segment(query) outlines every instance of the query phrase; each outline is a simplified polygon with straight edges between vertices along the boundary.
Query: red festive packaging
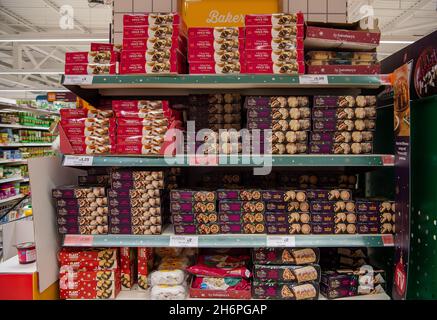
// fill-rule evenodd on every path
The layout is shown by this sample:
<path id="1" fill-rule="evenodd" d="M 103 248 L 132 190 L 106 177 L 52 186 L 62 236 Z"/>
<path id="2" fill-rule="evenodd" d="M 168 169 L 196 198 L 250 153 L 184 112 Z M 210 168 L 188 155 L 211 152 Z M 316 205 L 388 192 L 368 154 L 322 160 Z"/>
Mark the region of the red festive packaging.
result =
<path id="1" fill-rule="evenodd" d="M 116 65 L 115 63 L 113 64 L 108 64 L 104 65 L 100 64 L 65 64 L 65 74 L 68 75 L 88 75 L 111 74 L 115 74 L 116 72 Z"/>
<path id="2" fill-rule="evenodd" d="M 213 40 L 198 38 L 192 38 L 194 39 L 189 39 L 188 44 L 188 51 L 195 50 L 205 50 L 226 51 L 237 51 L 244 48 L 245 44 L 244 39 L 231 39 Z"/>
<path id="3" fill-rule="evenodd" d="M 140 143 L 141 144 L 118 144 L 113 151 L 113 153 L 118 154 L 132 154 L 143 155 L 160 154 L 162 147 L 162 143 L 153 144 L 151 143 L 144 144 Z"/>
<path id="4" fill-rule="evenodd" d="M 304 50 L 304 42 L 303 38 L 297 38 L 285 39 L 275 38 L 271 40 L 267 39 L 257 38 L 247 38 L 245 43 L 246 43 L 245 49 L 248 50 L 266 50 L 264 49 L 271 50 Z"/>
<path id="5" fill-rule="evenodd" d="M 177 25 L 181 24 L 181 20 L 178 13 L 150 13 L 146 14 L 125 14 L 123 17 L 123 26 L 151 26 L 156 25 L 154 26 L 165 25 Z"/>
<path id="6" fill-rule="evenodd" d="M 197 49 L 193 47 L 188 50 L 188 62 L 210 62 L 214 61 L 216 62 L 237 61 L 241 61 L 245 59 L 245 52 L 243 48 L 240 48 L 236 50 L 230 51 L 224 51 L 226 50 L 218 51 L 214 50 L 214 48 L 206 49 Z"/>
<path id="7" fill-rule="evenodd" d="M 65 63 L 68 64 L 115 64 L 117 60 L 116 61 L 116 56 L 113 52 L 109 51 L 87 51 L 85 52 L 67 52 L 65 55 Z"/>
<path id="8" fill-rule="evenodd" d="M 123 50 L 121 54 L 121 61 L 126 62 L 130 61 L 143 62 L 147 62 L 145 61 L 151 62 L 156 61 L 161 62 L 161 61 L 174 59 L 178 56 L 179 48 L 176 47 L 171 47 L 173 48 L 162 50 L 153 50 L 153 49 L 145 51 L 143 50 Z"/>
<path id="9" fill-rule="evenodd" d="M 136 266 L 136 248 L 122 247 L 120 250 L 120 259 L 121 281 L 121 290 L 130 290 L 133 286 L 137 278 L 137 273 L 135 268 Z"/>
<path id="10" fill-rule="evenodd" d="M 60 299 L 112 299 L 116 298 L 120 291 L 121 287 L 120 277 L 118 271 L 118 275 L 115 280 L 84 281 L 74 282 L 60 282 Z"/>
<path id="11" fill-rule="evenodd" d="M 152 269 L 153 265 L 154 258 L 153 249 L 151 248 L 138 248 L 138 255 L 137 259 L 138 271 L 138 286 L 140 290 L 147 290 L 149 285 L 148 281 L 148 277 Z"/>
<path id="12" fill-rule="evenodd" d="M 190 292 L 190 297 L 193 298 L 232 299 L 251 299 L 251 286 L 250 281 L 243 278 L 219 278 L 199 277 L 195 277 L 191 283 Z"/>
<path id="13" fill-rule="evenodd" d="M 299 38 L 304 38 L 304 25 L 294 25 L 290 26 L 275 26 L 277 27 L 269 26 L 250 26 L 246 27 L 246 38 L 261 38 L 270 41 L 274 38 L 284 39 Z"/>
<path id="14" fill-rule="evenodd" d="M 245 52 L 246 62 L 252 63 L 265 62 L 283 62 L 304 61 L 304 50 L 278 50 L 265 49 L 261 50 L 246 50 Z"/>
<path id="15" fill-rule="evenodd" d="M 199 62 L 195 63 L 189 63 L 189 73 L 192 74 L 228 74 L 245 73 L 246 69 L 245 68 L 245 64 L 241 64 L 240 62 L 230 62 L 226 63 L 220 62 L 221 63 L 209 62 Z"/>
<path id="16" fill-rule="evenodd" d="M 119 270 L 120 269 L 100 270 L 85 271 L 76 269 L 71 266 L 65 265 L 66 266 L 61 266 L 59 274 L 60 278 L 60 282 L 66 285 L 69 283 L 74 283 L 86 281 L 97 281 L 114 280 L 121 275 L 118 274 Z"/>
<path id="17" fill-rule="evenodd" d="M 110 140 L 109 136 L 103 137 L 96 136 L 92 135 L 94 136 L 71 136 L 69 137 L 69 141 L 72 146 L 83 146 L 83 145 L 87 146 L 95 144 L 98 145 L 105 145 L 110 144 Z"/>
<path id="18" fill-rule="evenodd" d="M 189 40 L 197 38 L 212 40 L 229 39 L 239 39 L 237 38 L 244 39 L 245 37 L 245 27 L 190 27 L 188 30 L 188 36 Z"/>
<path id="19" fill-rule="evenodd" d="M 349 65 L 321 65 L 313 66 L 311 65 L 307 66 L 307 73 L 310 74 L 381 74 L 381 69 L 380 64 L 374 64 L 372 65 L 353 65 L 355 66 Z"/>
<path id="20" fill-rule="evenodd" d="M 120 63 L 120 74 L 132 74 L 169 73 L 183 73 L 185 70 L 185 58 L 178 50 L 178 55 L 170 57 L 170 59 L 163 60 L 162 62 L 151 61 L 149 62 L 137 60 L 137 61 L 126 60 L 122 59 Z"/>
<path id="21" fill-rule="evenodd" d="M 178 49 L 184 52 L 187 45 L 187 41 L 185 37 L 171 38 L 162 39 L 158 38 L 129 38 L 123 37 L 123 50 L 141 50 L 145 51 L 150 50 L 158 50 L 162 51 L 163 50 Z"/>
<path id="22" fill-rule="evenodd" d="M 279 26 L 300 25 L 304 25 L 304 17 L 303 13 L 299 13 L 292 14 L 294 13 L 287 13 L 265 14 L 250 14 L 245 16 L 245 26 Z"/>
<path id="23" fill-rule="evenodd" d="M 175 38 L 179 37 L 180 33 L 180 29 L 176 26 L 174 27 L 170 25 L 166 25 L 164 26 L 124 26 L 123 31 L 123 37 L 130 38 L 150 38 L 154 37 L 162 39 Z"/>
<path id="24" fill-rule="evenodd" d="M 114 45 L 110 43 L 91 43 L 90 47 L 91 51 L 113 51 L 114 49 Z"/>
<path id="25" fill-rule="evenodd" d="M 66 262 L 86 261 L 93 260 L 97 261 L 106 260 L 112 260 L 117 261 L 117 249 L 113 248 L 104 248 L 100 249 L 98 248 L 94 249 L 66 248 L 62 248 L 58 254 L 58 258 L 61 264 L 63 264 Z"/>
<path id="26" fill-rule="evenodd" d="M 295 61 L 290 63 L 278 63 L 266 62 L 252 63 L 248 62 L 246 65 L 246 73 L 251 74 L 292 74 L 290 75 L 305 74 L 305 64 L 306 63 L 302 62 Z"/>
<path id="27" fill-rule="evenodd" d="M 74 154 L 106 154 L 110 153 L 113 149 L 111 145 L 88 145 L 85 144 L 81 145 L 72 145 L 71 147 L 73 155 Z"/>
<path id="28" fill-rule="evenodd" d="M 202 255 L 199 256 L 196 264 L 192 266 L 187 268 L 188 272 L 194 275 L 202 277 L 228 277 L 249 278 L 251 275 L 251 271 L 248 269 L 247 264 L 250 259 L 250 256 L 240 256 L 218 255 Z"/>
<path id="29" fill-rule="evenodd" d="M 169 108 L 169 102 L 164 100 L 112 100 L 112 110 L 115 112 L 124 111 L 131 112 L 135 112 L 143 109 L 148 110 L 163 110 L 165 114 Z"/>
<path id="30" fill-rule="evenodd" d="M 72 119 L 93 118 L 109 118 L 113 116 L 113 112 L 111 111 L 101 110 L 77 109 L 69 109 L 65 108 L 60 110 L 61 119 L 63 120 L 68 119 Z"/>

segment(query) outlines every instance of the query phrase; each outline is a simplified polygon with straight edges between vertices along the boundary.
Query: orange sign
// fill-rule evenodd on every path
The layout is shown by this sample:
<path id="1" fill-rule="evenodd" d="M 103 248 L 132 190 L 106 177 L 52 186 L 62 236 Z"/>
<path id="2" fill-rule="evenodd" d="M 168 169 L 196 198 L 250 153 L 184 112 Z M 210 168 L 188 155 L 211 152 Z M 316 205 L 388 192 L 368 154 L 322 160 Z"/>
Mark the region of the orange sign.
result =
<path id="1" fill-rule="evenodd" d="M 240 27 L 244 26 L 244 18 L 245 14 L 268 14 L 281 12 L 281 5 L 282 1 L 274 0 L 196 0 L 180 0 L 180 12 L 185 22 L 188 27 L 203 27 L 208 26 L 212 27 L 219 26 L 231 26 Z"/>

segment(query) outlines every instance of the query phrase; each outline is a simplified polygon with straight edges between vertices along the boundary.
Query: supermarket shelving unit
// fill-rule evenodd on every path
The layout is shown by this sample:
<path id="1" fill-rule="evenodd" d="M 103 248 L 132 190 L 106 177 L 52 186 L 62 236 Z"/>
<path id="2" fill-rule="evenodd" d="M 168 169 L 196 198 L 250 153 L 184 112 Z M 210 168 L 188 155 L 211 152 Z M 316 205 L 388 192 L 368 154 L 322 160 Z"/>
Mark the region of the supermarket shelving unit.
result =
<path id="1" fill-rule="evenodd" d="M 161 76 L 115 75 L 100 75 L 96 76 L 63 76 L 62 82 L 65 87 L 90 103 L 95 103 L 102 97 L 132 98 L 153 97 L 165 97 L 177 103 L 181 97 L 191 94 L 237 92 L 243 95 L 275 95 L 359 94 L 378 93 L 376 90 L 390 83 L 390 77 L 386 75 L 362 76 L 358 75 L 344 76 L 314 76 L 310 75 L 298 76 L 252 75 L 165 75 Z M 175 235 L 171 226 L 167 226 L 162 235 L 146 236 L 124 235 L 64 235 L 63 246 L 98 247 L 110 246 L 115 247 L 165 247 L 169 246 L 178 247 L 182 246 L 227 248 L 238 247 L 281 247 L 285 246 L 322 247 L 371 247 L 377 249 L 392 248 L 394 244 L 393 235 L 298 235 L 294 236 L 248 235 L 205 235 L 187 236 Z M 373 187 L 366 189 L 370 197 L 376 193 L 389 197 L 393 196 L 394 182 L 390 180 L 393 176 L 394 162 L 392 139 L 394 129 L 384 125 L 377 125 L 381 122 L 391 123 L 392 110 L 378 109 L 375 155 L 272 155 L 272 168 L 293 168 L 319 170 L 325 169 L 356 170 L 363 173 L 367 184 Z M 249 168 L 260 166 L 255 157 L 237 156 L 231 161 L 229 156 L 218 156 L 203 165 L 187 155 L 177 156 L 172 165 L 163 156 L 90 156 L 64 155 L 63 166 L 81 168 L 112 166 L 121 167 L 174 167 Z M 366 299 L 390 299 L 388 295 L 370 297 Z M 118 299 L 135 299 L 131 296 L 122 293 Z M 381 183 L 381 177 L 385 177 L 387 184 Z"/>

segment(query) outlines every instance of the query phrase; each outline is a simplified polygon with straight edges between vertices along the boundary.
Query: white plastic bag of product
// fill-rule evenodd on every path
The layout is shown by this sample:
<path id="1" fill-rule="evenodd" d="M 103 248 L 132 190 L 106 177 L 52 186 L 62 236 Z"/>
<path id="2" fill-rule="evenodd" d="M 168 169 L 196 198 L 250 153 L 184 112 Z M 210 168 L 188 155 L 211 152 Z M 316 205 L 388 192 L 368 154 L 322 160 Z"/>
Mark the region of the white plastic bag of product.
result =
<path id="1" fill-rule="evenodd" d="M 152 287 L 151 292 L 151 300 L 181 300 L 186 299 L 188 292 L 187 288 L 185 286 L 179 285 L 174 286 L 164 285 L 157 285 Z"/>
<path id="2" fill-rule="evenodd" d="M 184 271 L 176 269 L 177 270 L 161 270 L 153 271 L 150 276 L 150 282 L 152 286 L 159 285 L 179 285 L 183 284 L 186 278 L 186 275 Z"/>

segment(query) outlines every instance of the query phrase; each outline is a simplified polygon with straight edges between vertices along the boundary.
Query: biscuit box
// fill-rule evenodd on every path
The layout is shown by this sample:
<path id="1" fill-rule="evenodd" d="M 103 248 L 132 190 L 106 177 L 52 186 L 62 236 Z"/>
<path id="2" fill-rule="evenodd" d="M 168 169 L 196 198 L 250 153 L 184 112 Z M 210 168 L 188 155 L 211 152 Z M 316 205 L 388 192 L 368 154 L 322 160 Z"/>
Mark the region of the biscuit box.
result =
<path id="1" fill-rule="evenodd" d="M 116 64 L 116 56 L 113 52 L 109 51 L 89 51 L 85 52 L 65 52 L 65 63 L 68 64 Z"/>
<path id="2" fill-rule="evenodd" d="M 332 213 L 311 213 L 311 222 L 314 224 L 321 223 L 319 224 L 328 223 L 333 223 L 334 221 L 334 214 Z"/>
<path id="3" fill-rule="evenodd" d="M 109 207 L 111 208 L 120 206 L 125 207 L 131 206 L 132 207 L 148 207 L 146 208 L 155 207 L 159 207 L 161 203 L 161 201 L 159 197 L 155 197 L 151 198 L 110 198 L 109 201 Z"/>
<path id="4" fill-rule="evenodd" d="M 75 208 L 86 207 L 95 208 L 103 206 L 106 206 L 108 203 L 108 198 L 106 197 L 96 197 L 94 198 L 82 198 L 60 199 L 56 199 L 55 202 L 57 207 L 60 208 Z"/>
<path id="5" fill-rule="evenodd" d="M 194 223 L 196 222 L 195 215 L 190 213 L 186 214 L 187 213 L 182 213 L 180 214 L 172 214 L 171 217 L 172 222 L 174 225 L 179 224 L 187 224 Z"/>
<path id="6" fill-rule="evenodd" d="M 58 112 L 60 112 L 61 118 L 62 120 L 81 119 L 92 119 L 90 118 L 107 119 L 113 117 L 113 112 L 109 110 L 103 110 L 73 109 L 62 109 Z M 69 121 L 65 123 L 70 123 L 70 121 Z"/>
<path id="7" fill-rule="evenodd" d="M 357 294 L 357 288 L 356 286 L 352 286 L 347 288 L 330 288 L 322 282 L 320 285 L 320 292 L 328 299 L 335 299 L 347 297 L 356 296 Z"/>
<path id="8" fill-rule="evenodd" d="M 75 269 L 70 266 L 61 266 L 59 273 L 60 281 L 62 283 L 66 286 L 66 282 L 70 282 L 74 284 L 80 282 L 93 281 L 91 282 L 98 281 L 103 281 L 110 280 L 114 281 L 116 278 L 120 276 L 118 273 L 120 269 L 106 270 L 102 270 L 84 271 Z"/>
<path id="9" fill-rule="evenodd" d="M 173 213 L 196 213 L 194 212 L 201 213 L 199 212 L 207 213 L 205 212 L 211 213 L 216 212 L 216 204 L 213 202 L 185 202 L 187 203 L 179 202 L 173 202 L 173 200 L 170 204 L 170 211 Z"/>
<path id="10" fill-rule="evenodd" d="M 261 198 L 263 201 L 276 202 L 276 201 L 281 202 L 286 202 L 293 201 L 304 202 L 307 198 L 305 190 L 262 190 L 261 193 Z"/>
<path id="11" fill-rule="evenodd" d="M 60 282 L 60 299 L 115 299 L 122 288 L 119 275 L 115 280 L 93 281 L 80 281 L 76 283 L 69 282 Z"/>
<path id="12" fill-rule="evenodd" d="M 376 106 L 377 102 L 376 96 L 314 96 L 313 102 L 315 107 L 340 107 L 344 108 L 351 107 L 367 107 Z"/>
<path id="13" fill-rule="evenodd" d="M 266 229 L 264 223 L 260 223 L 254 222 L 256 223 L 248 222 L 244 222 L 242 225 L 242 233 L 247 234 L 262 234 L 266 233 Z"/>
<path id="14" fill-rule="evenodd" d="M 112 189 L 116 190 L 123 189 L 146 189 L 146 188 L 151 186 L 156 189 L 163 189 L 164 185 L 164 183 L 163 179 L 160 179 L 151 181 L 143 180 L 112 180 L 111 185 Z"/>
<path id="15" fill-rule="evenodd" d="M 190 202 L 212 202 L 216 200 L 217 199 L 217 195 L 215 191 L 203 191 L 181 190 L 171 190 L 170 193 L 170 200 L 172 201 L 185 202 L 185 201 Z"/>
<path id="16" fill-rule="evenodd" d="M 370 131 L 355 131 L 349 132 L 344 131 L 340 132 L 311 132 L 310 138 L 311 142 L 317 142 L 336 143 L 365 142 L 369 142 L 373 141 L 373 137 L 374 133 Z"/>
<path id="17" fill-rule="evenodd" d="M 244 106 L 246 109 L 250 109 L 260 107 L 264 108 L 265 107 L 270 107 L 270 97 L 258 96 L 260 97 L 254 96 L 247 96 L 245 100 Z"/>
<path id="18" fill-rule="evenodd" d="M 334 222 L 327 223 L 323 222 L 321 223 L 313 222 L 311 223 L 312 233 L 315 234 L 334 234 L 334 230 L 335 226 Z"/>
<path id="19" fill-rule="evenodd" d="M 197 226 L 197 234 L 203 235 L 214 234 L 219 234 L 220 232 L 220 228 L 218 223 L 199 223 Z"/>
<path id="20" fill-rule="evenodd" d="M 311 234 L 311 226 L 310 224 L 306 224 L 295 222 L 297 223 L 271 224 L 266 224 L 267 234 Z"/>
<path id="21" fill-rule="evenodd" d="M 57 188 L 52 190 L 52 197 L 56 199 L 87 198 L 91 198 L 102 197 L 106 196 L 104 187 L 88 187 L 68 186 L 62 186 L 64 187 Z"/>
<path id="22" fill-rule="evenodd" d="M 196 213 L 194 214 L 196 222 L 199 223 L 214 223 L 218 221 L 218 217 L 217 213 L 213 212 L 214 213 Z"/>
<path id="23" fill-rule="evenodd" d="M 150 38 L 129 38 L 123 37 L 123 50 L 140 50 L 146 52 L 151 50 L 156 51 L 172 51 L 178 49 L 183 51 L 187 46 L 187 41 L 185 37 L 181 37 L 169 38 L 162 39 L 154 37 Z"/>
<path id="24" fill-rule="evenodd" d="M 341 222 L 339 223 L 335 223 L 335 229 L 334 233 L 337 234 L 356 234 L 357 232 L 357 228 L 356 224 L 352 223 L 345 223 Z"/>
<path id="25" fill-rule="evenodd" d="M 113 64 L 65 64 L 65 68 L 64 71 L 66 75 L 88 75 L 111 74 L 115 74 L 116 72 L 116 65 L 115 63 Z"/>
<path id="26" fill-rule="evenodd" d="M 302 25 L 286 26 L 274 27 L 266 25 L 267 26 L 250 26 L 246 27 L 246 39 L 249 38 L 265 39 L 270 42 L 274 38 L 284 39 L 297 38 L 304 38 L 304 26 Z"/>
<path id="27" fill-rule="evenodd" d="M 357 226 L 357 233 L 360 234 L 380 234 L 380 224 L 378 223 L 358 223 Z"/>
<path id="28" fill-rule="evenodd" d="M 225 52 L 234 51 L 244 50 L 245 44 L 245 40 L 236 38 L 236 39 L 217 40 L 198 38 L 190 38 L 188 42 L 188 50 L 189 56 L 193 49 L 196 51 L 213 50 L 216 52 L 225 51 Z"/>
<path id="29" fill-rule="evenodd" d="M 224 62 L 245 62 L 245 52 L 243 48 L 241 48 L 229 51 L 221 50 L 215 50 L 214 48 L 204 49 L 197 49 L 193 46 L 188 52 L 188 63 L 199 62 L 213 62 L 217 63 Z"/>
<path id="30" fill-rule="evenodd" d="M 336 213 L 339 212 L 349 212 L 354 213 L 355 211 L 355 203 L 352 201 L 313 201 L 310 203 L 311 211 L 312 212 L 327 212 L 325 213 L 332 212 Z"/>
<path id="31" fill-rule="evenodd" d="M 252 109 L 248 110 L 247 115 L 248 120 L 255 122 L 260 119 L 266 119 L 265 123 L 266 122 L 271 122 L 272 118 L 272 111 L 270 108 L 267 108 L 263 109 Z"/>
<path id="32" fill-rule="evenodd" d="M 281 265 L 289 265 L 291 264 L 296 265 L 317 264 L 319 261 L 320 253 L 318 248 L 257 248 L 252 250 L 252 259 L 254 264 L 258 264 Z"/>
<path id="33" fill-rule="evenodd" d="M 58 233 L 61 234 L 72 234 L 93 235 L 99 235 L 108 234 L 108 225 L 98 225 L 100 226 L 92 225 L 81 225 L 83 226 L 75 225 L 66 225 L 62 226 L 58 226 Z"/>
<path id="34" fill-rule="evenodd" d="M 115 248 L 96 248 L 90 249 L 68 248 L 62 248 L 58 254 L 58 259 L 62 266 L 68 262 L 77 262 L 100 261 L 108 261 L 106 260 L 116 261 L 118 257 L 118 250 Z"/>
<path id="35" fill-rule="evenodd" d="M 174 25 L 178 25 L 182 22 L 178 13 L 149 13 L 145 14 L 123 14 L 123 26 L 153 26 Z"/>
<path id="36" fill-rule="evenodd" d="M 312 115 L 313 119 L 341 119 L 339 120 L 346 119 L 352 120 L 357 119 L 376 119 L 376 107 L 342 108 L 337 107 L 333 108 L 321 107 L 313 107 L 312 111 Z"/>
<path id="37" fill-rule="evenodd" d="M 323 271 L 321 277 L 321 283 L 325 285 L 330 289 L 345 288 L 352 287 L 356 287 L 358 284 L 358 276 L 357 274 L 349 273 L 339 273 L 335 271 Z"/>
<path id="38" fill-rule="evenodd" d="M 197 234 L 197 230 L 196 225 L 192 224 L 184 224 L 180 223 L 182 224 L 177 224 L 173 226 L 174 228 L 174 233 L 183 235 L 184 234 Z"/>
<path id="39" fill-rule="evenodd" d="M 260 212 L 255 213 L 253 212 L 248 212 L 246 213 L 242 213 L 241 217 L 243 222 L 248 223 L 260 223 L 264 222 L 264 214 Z"/>
<path id="40" fill-rule="evenodd" d="M 239 223 L 234 223 L 231 222 L 227 223 L 220 223 L 220 233 L 223 234 L 239 234 L 243 233 L 243 229 L 241 224 Z"/>
<path id="41" fill-rule="evenodd" d="M 272 14 L 251 14 L 245 15 L 245 26 L 281 26 L 304 25 L 304 17 L 303 13 L 276 13 Z"/>
<path id="42" fill-rule="evenodd" d="M 240 213 L 220 213 L 218 219 L 220 223 L 240 223 L 241 220 L 242 222 L 242 214 Z"/>
<path id="43" fill-rule="evenodd" d="M 154 101 L 148 100 L 112 100 L 112 108 L 113 112 L 127 111 L 128 112 L 137 112 L 143 110 L 154 110 L 158 111 L 163 110 L 164 114 L 169 111 L 169 102 L 165 100 L 152 100 Z M 117 124 L 121 125 L 120 120 Z"/>
<path id="44" fill-rule="evenodd" d="M 138 38 L 142 39 L 147 38 L 159 38 L 163 39 L 174 38 L 178 38 L 181 32 L 180 28 L 171 26 L 170 24 L 165 26 L 155 26 L 151 27 L 147 26 L 124 26 L 123 31 L 123 37 L 129 38 L 131 39 Z M 123 50 L 122 53 L 123 56 Z"/>
<path id="45" fill-rule="evenodd" d="M 190 27 L 188 30 L 188 39 L 199 38 L 211 40 L 214 40 L 242 38 L 244 39 L 245 35 L 245 27 Z"/>
<path id="46" fill-rule="evenodd" d="M 287 282 L 302 283 L 314 281 L 320 283 L 321 269 L 319 265 L 313 264 L 315 265 L 301 266 L 295 266 L 291 265 L 287 266 L 263 265 L 254 265 L 253 270 L 253 275 L 254 279 L 261 281 L 271 280 L 281 282 Z"/>
<path id="47" fill-rule="evenodd" d="M 173 56 L 169 59 L 164 60 L 163 62 L 149 61 L 141 61 L 121 60 L 120 65 L 120 74 L 150 74 L 173 73 L 185 73 L 184 60 L 184 56 L 180 52 L 175 56 Z"/>
<path id="48" fill-rule="evenodd" d="M 130 215 L 133 217 L 159 217 L 161 214 L 162 209 L 159 207 L 148 207 L 150 208 L 142 207 L 122 207 L 118 206 L 118 207 L 111 208 L 109 211 L 109 215 L 112 216 L 123 216 Z"/>
<path id="49" fill-rule="evenodd" d="M 358 213 L 357 218 L 357 223 L 362 223 L 366 224 L 373 223 L 378 223 L 380 220 L 380 214 L 375 212 L 369 212 L 367 213 Z"/>
<path id="50" fill-rule="evenodd" d="M 149 286 L 149 275 L 152 269 L 154 261 L 153 248 L 146 248 L 142 247 L 138 248 L 137 261 L 138 282 L 138 286 L 139 290 L 147 290 Z"/>
<path id="51" fill-rule="evenodd" d="M 219 204 L 219 212 L 221 213 L 236 212 L 264 212 L 265 208 L 265 206 L 264 202 L 260 201 L 220 201 Z"/>
<path id="52" fill-rule="evenodd" d="M 252 284 L 252 298 L 257 299 L 269 299 L 292 300 L 318 300 L 319 290 L 319 284 L 316 282 L 309 282 L 302 284 L 298 284 L 286 282 L 262 281 L 254 280 Z"/>
<path id="53" fill-rule="evenodd" d="M 311 190 L 307 190 L 307 195 L 309 200 L 316 200 L 329 201 L 340 200 L 347 201 L 352 199 L 352 191 L 347 189 L 334 189 L 330 190 L 324 189 L 309 189 Z"/>
<path id="54" fill-rule="evenodd" d="M 393 201 L 377 200 L 373 200 L 357 199 L 356 203 L 357 207 L 357 212 L 375 212 L 384 213 L 386 212 L 395 213 L 395 202 Z"/>
<path id="55" fill-rule="evenodd" d="M 108 223 L 108 217 L 106 216 L 80 216 L 82 217 L 73 216 L 61 217 L 63 216 L 57 218 L 57 222 L 58 226 L 67 225 L 83 225 L 92 224 L 97 226 L 101 225 L 101 226 L 109 224 Z"/>
<path id="56" fill-rule="evenodd" d="M 217 197 L 219 201 L 222 200 L 240 200 L 240 190 L 219 190 L 221 189 L 217 190 Z"/>
<path id="57" fill-rule="evenodd" d="M 122 247 L 120 250 L 120 259 L 121 281 L 121 290 L 130 290 L 133 286 L 136 281 L 137 277 L 136 263 L 137 255 L 137 248 Z"/>
<path id="58" fill-rule="evenodd" d="M 108 207 L 106 206 L 100 206 L 96 207 L 70 207 L 66 208 L 66 207 L 56 209 L 56 212 L 58 216 L 73 216 L 77 217 L 84 216 L 90 216 L 92 215 L 96 217 L 98 216 L 102 217 L 108 214 Z"/>
<path id="59" fill-rule="evenodd" d="M 348 120 L 326 119 L 313 119 L 313 131 L 374 131 L 376 126 L 375 120 L 368 119 L 362 120 L 363 119 L 353 120 Z"/>
<path id="60" fill-rule="evenodd" d="M 209 62 L 197 62 L 189 64 L 189 74 L 226 74 L 245 73 L 246 69 L 246 65 L 239 62 L 227 62 L 223 63 Z"/>
<path id="61" fill-rule="evenodd" d="M 148 199 L 156 197 L 159 197 L 161 193 L 160 189 L 128 189 L 120 190 L 108 189 L 108 197 L 111 198 L 134 198 L 132 199 L 141 198 Z"/>
<path id="62" fill-rule="evenodd" d="M 304 62 L 294 61 L 287 63 L 262 62 L 254 62 L 254 63 L 247 61 L 246 63 L 245 72 L 249 74 L 294 74 L 292 75 L 299 74 L 305 74 L 305 66 Z"/>
<path id="63" fill-rule="evenodd" d="M 281 224 L 300 223 L 298 222 L 305 223 L 309 223 L 311 220 L 311 215 L 308 213 L 301 212 L 283 213 L 275 213 L 267 212 L 263 215 L 265 215 L 265 220 L 268 224 L 279 223 L 277 224 Z"/>

